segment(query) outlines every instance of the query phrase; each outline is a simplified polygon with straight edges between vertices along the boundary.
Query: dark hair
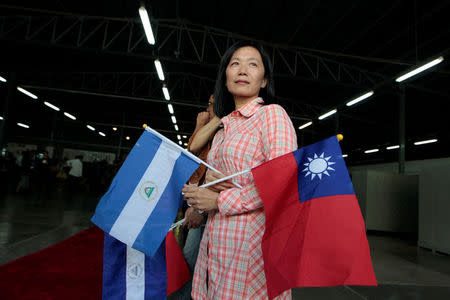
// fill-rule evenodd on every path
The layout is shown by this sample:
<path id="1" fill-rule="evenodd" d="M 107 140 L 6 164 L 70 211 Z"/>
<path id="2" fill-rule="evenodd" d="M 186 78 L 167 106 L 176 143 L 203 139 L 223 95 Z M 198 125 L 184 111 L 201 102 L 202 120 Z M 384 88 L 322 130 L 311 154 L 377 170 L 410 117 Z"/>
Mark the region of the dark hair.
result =
<path id="1" fill-rule="evenodd" d="M 249 46 L 258 50 L 261 56 L 265 71 L 264 77 L 267 78 L 267 83 L 265 88 L 261 88 L 258 95 L 264 99 L 265 104 L 270 104 L 273 100 L 275 94 L 274 90 L 273 69 L 271 61 L 269 56 L 262 46 L 258 43 L 251 41 L 239 41 L 231 46 L 224 54 L 221 60 L 219 67 L 215 85 L 214 98 L 214 112 L 220 119 L 232 112 L 235 108 L 233 96 L 230 93 L 225 85 L 226 81 L 226 70 L 230 60 L 235 51 L 243 47 Z"/>

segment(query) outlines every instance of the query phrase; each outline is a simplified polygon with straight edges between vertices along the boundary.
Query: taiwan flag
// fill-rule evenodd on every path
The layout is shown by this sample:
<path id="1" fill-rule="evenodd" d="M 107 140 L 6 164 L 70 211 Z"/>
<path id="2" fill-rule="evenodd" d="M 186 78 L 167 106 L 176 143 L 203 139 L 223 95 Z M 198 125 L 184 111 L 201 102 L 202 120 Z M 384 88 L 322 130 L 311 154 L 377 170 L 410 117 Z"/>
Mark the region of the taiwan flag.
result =
<path id="1" fill-rule="evenodd" d="M 370 252 L 365 230 L 364 222 L 342 154 L 337 137 L 334 136 L 274 159 L 251 170 L 259 193 L 263 201 L 266 218 L 266 227 L 262 242 L 262 248 L 269 300 L 286 290 L 297 287 L 316 287 L 346 285 L 377 285 L 371 261 Z"/>

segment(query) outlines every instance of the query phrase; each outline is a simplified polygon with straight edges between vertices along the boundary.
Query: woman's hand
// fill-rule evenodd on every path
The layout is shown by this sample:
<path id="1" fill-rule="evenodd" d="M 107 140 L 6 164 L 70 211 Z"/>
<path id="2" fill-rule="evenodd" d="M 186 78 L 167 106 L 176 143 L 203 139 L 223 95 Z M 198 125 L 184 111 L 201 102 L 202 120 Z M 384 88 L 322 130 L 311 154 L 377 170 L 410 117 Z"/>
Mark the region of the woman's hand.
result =
<path id="1" fill-rule="evenodd" d="M 199 113 L 198 112 L 196 123 L 196 127 L 200 128 L 207 124 L 210 120 L 210 116 L 208 112 L 204 111 Z"/>
<path id="2" fill-rule="evenodd" d="M 184 198 L 187 203 L 193 207 L 198 210 L 206 211 L 210 211 L 218 209 L 217 198 L 218 200 L 219 193 L 206 188 L 203 188 L 192 185 L 184 185 L 182 192 L 184 194 Z"/>
<path id="3" fill-rule="evenodd" d="M 203 221 L 203 215 L 197 212 L 194 207 L 190 207 L 186 210 L 185 215 L 185 221 L 183 225 L 189 229 L 194 228 L 199 228 L 201 225 Z"/>
<path id="4" fill-rule="evenodd" d="M 224 181 L 213 185 L 209 187 L 208 188 L 216 192 L 220 192 L 227 189 L 235 187 L 236 186 L 232 183 L 231 179 Z M 226 177 L 227 175 L 222 174 L 209 170 L 207 174 L 205 179 L 205 183 L 207 183 L 215 181 L 222 178 Z"/>

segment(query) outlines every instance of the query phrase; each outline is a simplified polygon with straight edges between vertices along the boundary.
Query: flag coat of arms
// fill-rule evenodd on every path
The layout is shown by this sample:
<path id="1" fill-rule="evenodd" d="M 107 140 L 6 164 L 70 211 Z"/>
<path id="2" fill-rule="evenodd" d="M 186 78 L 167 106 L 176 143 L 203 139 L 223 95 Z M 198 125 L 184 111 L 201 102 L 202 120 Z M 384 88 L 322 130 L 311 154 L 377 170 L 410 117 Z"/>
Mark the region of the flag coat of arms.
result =
<path id="1" fill-rule="evenodd" d="M 317 143 L 276 158 L 252 169 L 252 173 L 259 193 L 263 201 L 266 218 L 266 227 L 262 242 L 263 259 L 269 297 L 271 299 L 288 289 L 296 287 L 310 287 L 348 285 L 377 285 L 371 261 L 369 247 L 366 235 L 364 222 L 342 154 L 337 137 L 333 136 Z"/>
<path id="2" fill-rule="evenodd" d="M 199 162 L 187 153 L 180 147 L 171 141 L 153 131 L 145 130 L 133 148 L 112 182 L 107 192 L 101 199 L 91 221 L 114 238 L 152 257 L 159 248 L 175 217 L 178 210 L 182 186 L 199 166 Z"/>

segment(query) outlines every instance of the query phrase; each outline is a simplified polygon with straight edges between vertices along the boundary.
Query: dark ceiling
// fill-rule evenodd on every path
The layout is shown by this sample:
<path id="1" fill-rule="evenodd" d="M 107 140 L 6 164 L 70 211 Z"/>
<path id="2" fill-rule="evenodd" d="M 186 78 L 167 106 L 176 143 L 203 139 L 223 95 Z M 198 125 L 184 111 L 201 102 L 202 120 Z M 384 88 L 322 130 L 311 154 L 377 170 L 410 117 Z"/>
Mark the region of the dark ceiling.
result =
<path id="1" fill-rule="evenodd" d="M 220 57 L 232 42 L 243 39 L 257 40 L 264 44 L 274 61 L 277 102 L 289 113 L 296 128 L 311 120 L 313 125 L 297 132 L 301 146 L 336 133 L 345 134 L 342 146 L 350 164 L 396 161 L 398 150 L 386 151 L 385 146 L 399 144 L 399 98 L 405 96 L 406 160 L 449 157 L 450 138 L 447 103 L 450 99 L 450 69 L 447 61 L 450 53 L 450 1 L 271 1 L 251 0 L 229 1 L 145 1 L 157 37 L 154 47 L 147 43 L 138 13 L 140 1 L 26 1 L 3 1 L 0 5 L 0 75 L 9 81 L 0 85 L 0 117 L 8 110 L 7 141 L 62 145 L 115 152 L 119 146 L 125 151 L 132 146 L 141 132 L 142 123 L 146 123 L 175 141 L 178 134 L 188 135 L 193 131 L 197 113 L 204 109 L 213 86 Z M 153 63 L 155 58 L 161 59 L 180 131 L 174 129 Z M 441 55 L 446 60 L 434 68 L 399 85 L 393 79 L 413 67 Z M 34 100 L 16 91 L 8 102 L 8 84 L 21 86 L 39 96 Z M 376 93 L 365 101 L 347 108 L 344 103 L 370 90 Z M 75 122 L 43 105 L 43 101 L 48 101 L 77 117 Z M 415 147 L 412 142 L 437 137 L 437 143 Z M 316 118 L 335 107 L 339 112 L 323 121 Z M 102 137 L 86 128 L 88 123 L 107 135 Z M 378 153 L 364 155 L 364 149 L 381 148 Z M 28 130 L 14 124 L 19 121 L 31 125 Z M 120 127 L 117 132 L 112 131 L 113 126 Z"/>

